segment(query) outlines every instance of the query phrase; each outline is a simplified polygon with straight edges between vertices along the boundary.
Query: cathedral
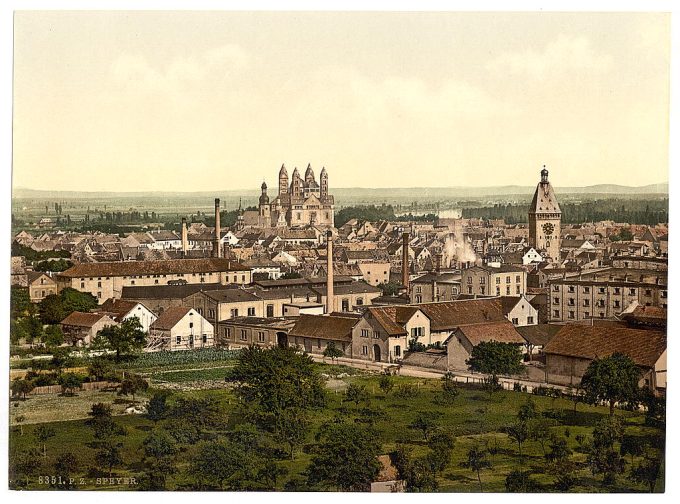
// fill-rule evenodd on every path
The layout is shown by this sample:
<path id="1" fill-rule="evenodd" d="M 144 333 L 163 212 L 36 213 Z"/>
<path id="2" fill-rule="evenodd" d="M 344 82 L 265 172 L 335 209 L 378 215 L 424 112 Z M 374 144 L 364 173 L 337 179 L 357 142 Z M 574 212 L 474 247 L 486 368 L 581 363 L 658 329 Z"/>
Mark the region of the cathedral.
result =
<path id="1" fill-rule="evenodd" d="M 318 183 L 313 170 L 308 164 L 303 180 L 297 168 L 294 168 L 290 182 L 286 166 L 282 165 L 279 172 L 278 195 L 270 201 L 267 184 L 263 182 L 261 186 L 261 193 L 257 212 L 245 212 L 252 214 L 247 216 L 245 224 L 264 228 L 271 227 L 301 227 L 305 226 L 334 227 L 334 197 L 328 193 L 328 175 L 325 167 L 321 170 Z"/>
<path id="2" fill-rule="evenodd" d="M 561 229 L 561 211 L 554 191 L 548 179 L 548 171 L 544 165 L 541 171 L 541 180 L 538 184 L 529 210 L 529 245 L 549 257 L 551 261 L 560 261 Z"/>

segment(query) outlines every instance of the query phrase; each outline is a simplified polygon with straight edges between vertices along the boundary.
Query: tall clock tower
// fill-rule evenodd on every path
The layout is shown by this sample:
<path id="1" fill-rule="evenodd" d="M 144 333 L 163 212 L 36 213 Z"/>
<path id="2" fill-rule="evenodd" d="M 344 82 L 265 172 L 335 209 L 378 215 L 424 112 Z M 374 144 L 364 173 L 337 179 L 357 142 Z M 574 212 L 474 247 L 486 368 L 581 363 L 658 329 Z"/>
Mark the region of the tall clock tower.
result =
<path id="1" fill-rule="evenodd" d="M 541 180 L 538 184 L 529 211 L 529 244 L 537 250 L 546 252 L 551 261 L 559 261 L 560 257 L 561 233 L 561 211 L 554 191 L 548 179 L 548 171 L 544 165 L 541 171 Z"/>

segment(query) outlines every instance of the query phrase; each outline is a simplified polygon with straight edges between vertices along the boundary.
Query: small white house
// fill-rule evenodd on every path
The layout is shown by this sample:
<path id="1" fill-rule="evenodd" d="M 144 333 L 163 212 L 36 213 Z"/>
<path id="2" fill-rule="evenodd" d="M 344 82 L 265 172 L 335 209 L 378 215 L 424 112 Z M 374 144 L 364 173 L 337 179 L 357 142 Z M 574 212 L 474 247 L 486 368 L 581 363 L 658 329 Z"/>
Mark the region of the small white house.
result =
<path id="1" fill-rule="evenodd" d="M 525 252 L 522 257 L 522 265 L 528 265 L 534 263 L 539 263 L 543 262 L 543 258 L 540 253 L 536 251 L 533 247 L 529 247 Z"/>
<path id="2" fill-rule="evenodd" d="M 505 317 L 516 327 L 520 327 L 538 324 L 538 310 L 532 306 L 523 293 L 522 295 L 515 297 L 505 296 L 501 297 L 501 300 Z"/>
<path id="3" fill-rule="evenodd" d="M 154 322 L 150 327 L 147 351 L 162 350 L 189 350 L 215 346 L 214 334 L 214 327 L 193 308 L 181 306 L 174 306 L 166 309 Z"/>
<path id="4" fill-rule="evenodd" d="M 116 322 L 120 323 L 133 317 L 137 317 L 144 331 L 148 333 L 151 325 L 158 318 L 154 313 L 141 303 L 134 301 L 119 299 L 109 298 L 101 305 L 98 311 L 109 314 Z"/>

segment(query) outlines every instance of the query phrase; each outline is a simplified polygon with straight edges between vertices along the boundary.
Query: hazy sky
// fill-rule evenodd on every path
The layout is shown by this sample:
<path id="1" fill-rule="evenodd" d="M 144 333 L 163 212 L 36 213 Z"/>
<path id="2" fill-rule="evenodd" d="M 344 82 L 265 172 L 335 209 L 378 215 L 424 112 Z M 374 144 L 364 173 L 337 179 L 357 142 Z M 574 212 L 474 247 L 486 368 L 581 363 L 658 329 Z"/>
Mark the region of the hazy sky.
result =
<path id="1" fill-rule="evenodd" d="M 317 173 L 326 165 L 331 187 L 387 187 L 534 184 L 542 164 L 549 165 L 551 182 L 561 187 L 608 183 L 640 185 L 667 181 L 670 17 L 664 14 L 428 13 L 22 12 L 15 15 L 14 116 L 14 185 L 42 189 L 85 190 L 164 190 L 257 189 L 264 177 L 273 190 L 281 163 L 304 170 L 309 161 Z"/>

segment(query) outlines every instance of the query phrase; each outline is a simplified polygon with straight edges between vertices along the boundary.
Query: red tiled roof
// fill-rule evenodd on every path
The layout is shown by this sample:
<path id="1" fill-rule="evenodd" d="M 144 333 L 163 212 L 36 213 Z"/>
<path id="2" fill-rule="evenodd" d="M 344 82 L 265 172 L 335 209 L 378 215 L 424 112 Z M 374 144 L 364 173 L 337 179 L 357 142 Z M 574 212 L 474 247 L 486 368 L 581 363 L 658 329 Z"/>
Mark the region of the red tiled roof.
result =
<path id="1" fill-rule="evenodd" d="M 89 313 L 74 311 L 61 321 L 61 325 L 66 325 L 82 327 L 92 327 L 104 317 L 109 317 L 105 314 L 93 313 Z"/>
<path id="2" fill-rule="evenodd" d="M 150 329 L 165 330 L 170 330 L 193 308 L 182 306 L 174 306 L 168 308 L 151 324 Z"/>
<path id="3" fill-rule="evenodd" d="M 640 329 L 635 329 L 616 326 L 595 326 L 565 325 L 544 348 L 543 353 L 591 359 L 606 357 L 616 352 L 628 355 L 637 365 L 652 368 L 666 348 L 667 340 L 665 332 Z"/>
<path id="4" fill-rule="evenodd" d="M 404 325 L 413 315 L 420 308 L 412 306 L 385 306 L 383 307 L 369 307 L 368 311 L 385 330 L 389 336 L 393 336 L 407 334 Z"/>
<path id="5" fill-rule="evenodd" d="M 510 322 L 506 320 L 507 321 L 482 324 L 468 325 L 459 327 L 458 331 L 462 332 L 474 347 L 480 343 L 493 341 L 501 343 L 525 344 L 526 340 L 524 339 Z"/>
<path id="6" fill-rule="evenodd" d="M 122 276 L 162 274 L 218 272 L 235 271 L 247 271 L 248 269 L 236 261 L 222 258 L 203 258 L 201 259 L 182 259 L 151 261 L 132 261 L 110 262 L 84 263 L 77 264 L 60 274 L 61 276 L 74 278 L 79 277 Z"/>
<path id="7" fill-rule="evenodd" d="M 326 315 L 315 315 L 303 314 L 298 319 L 288 335 L 295 336 L 315 338 L 347 342 L 351 342 L 352 338 L 352 330 L 359 320 L 355 318 L 330 316 Z"/>
<path id="8" fill-rule="evenodd" d="M 431 331 L 440 331 L 453 330 L 457 327 L 467 325 L 505 321 L 505 319 L 500 298 L 488 298 L 484 299 L 470 299 L 444 302 L 426 303 L 412 306 L 419 308 L 431 319 Z"/>

